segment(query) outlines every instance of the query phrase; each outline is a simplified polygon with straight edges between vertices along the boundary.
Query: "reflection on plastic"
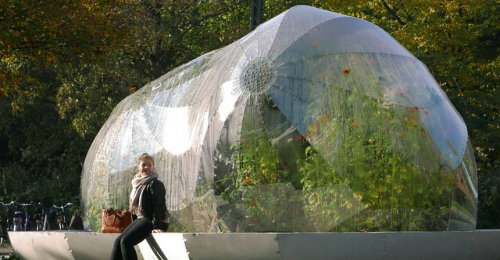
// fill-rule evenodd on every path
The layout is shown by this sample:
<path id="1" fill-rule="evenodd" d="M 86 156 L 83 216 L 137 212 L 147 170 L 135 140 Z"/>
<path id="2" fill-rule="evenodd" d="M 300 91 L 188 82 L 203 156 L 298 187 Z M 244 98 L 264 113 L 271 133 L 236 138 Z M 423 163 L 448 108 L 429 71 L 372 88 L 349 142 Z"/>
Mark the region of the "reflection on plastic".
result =
<path id="1" fill-rule="evenodd" d="M 117 106 L 97 136 L 87 155 L 82 176 L 82 194 L 86 225 L 93 230 L 100 226 L 98 217 L 101 207 L 126 208 L 137 157 L 145 151 L 155 157 L 155 167 L 166 187 L 166 201 L 172 214 L 170 230 L 184 232 L 314 232 L 475 230 L 477 210 L 477 176 L 473 153 L 464 122 L 425 66 L 388 34 L 377 26 L 363 20 L 305 6 L 297 6 L 263 24 L 250 34 L 228 46 L 204 55 L 170 72 L 132 94 Z"/>

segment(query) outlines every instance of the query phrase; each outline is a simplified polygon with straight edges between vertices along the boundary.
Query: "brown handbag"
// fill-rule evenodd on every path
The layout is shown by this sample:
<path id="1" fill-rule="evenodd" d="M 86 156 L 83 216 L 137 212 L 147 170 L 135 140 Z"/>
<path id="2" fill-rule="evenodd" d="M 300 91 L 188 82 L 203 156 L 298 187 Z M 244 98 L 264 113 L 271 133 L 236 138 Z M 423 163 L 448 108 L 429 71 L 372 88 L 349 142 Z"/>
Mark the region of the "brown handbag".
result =
<path id="1" fill-rule="evenodd" d="M 110 209 L 102 209 L 101 222 L 101 233 L 121 233 L 126 227 L 132 223 L 132 216 L 130 211 L 117 209 L 116 210 Z"/>

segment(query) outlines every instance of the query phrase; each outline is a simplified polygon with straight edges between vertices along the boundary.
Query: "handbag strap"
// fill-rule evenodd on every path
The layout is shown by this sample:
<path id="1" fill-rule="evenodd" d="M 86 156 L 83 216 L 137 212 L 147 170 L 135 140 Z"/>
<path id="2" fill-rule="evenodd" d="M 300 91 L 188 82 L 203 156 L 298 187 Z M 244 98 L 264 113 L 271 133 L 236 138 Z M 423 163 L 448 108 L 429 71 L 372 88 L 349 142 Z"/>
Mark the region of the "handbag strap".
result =
<path id="1" fill-rule="evenodd" d="M 104 220 L 105 225 L 107 226 L 113 226 L 116 220 L 117 216 L 117 211 L 113 212 L 113 214 L 114 216 L 112 224 L 110 225 L 107 223 L 106 222 L 106 217 Z"/>

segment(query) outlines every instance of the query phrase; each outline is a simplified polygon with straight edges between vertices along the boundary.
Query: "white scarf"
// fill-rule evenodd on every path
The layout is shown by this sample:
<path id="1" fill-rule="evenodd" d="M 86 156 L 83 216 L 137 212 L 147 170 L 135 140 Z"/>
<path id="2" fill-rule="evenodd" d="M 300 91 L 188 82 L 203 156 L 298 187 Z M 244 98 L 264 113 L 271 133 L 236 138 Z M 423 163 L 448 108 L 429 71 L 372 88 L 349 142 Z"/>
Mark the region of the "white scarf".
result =
<path id="1" fill-rule="evenodd" d="M 139 173 L 135 175 L 131 183 L 132 183 L 132 191 L 131 191 L 129 200 L 131 213 L 136 215 L 138 216 L 142 216 L 142 198 L 143 192 L 147 184 L 151 181 L 157 178 L 158 178 L 158 174 L 155 172 L 153 172 L 145 176 L 141 176 L 141 174 Z"/>

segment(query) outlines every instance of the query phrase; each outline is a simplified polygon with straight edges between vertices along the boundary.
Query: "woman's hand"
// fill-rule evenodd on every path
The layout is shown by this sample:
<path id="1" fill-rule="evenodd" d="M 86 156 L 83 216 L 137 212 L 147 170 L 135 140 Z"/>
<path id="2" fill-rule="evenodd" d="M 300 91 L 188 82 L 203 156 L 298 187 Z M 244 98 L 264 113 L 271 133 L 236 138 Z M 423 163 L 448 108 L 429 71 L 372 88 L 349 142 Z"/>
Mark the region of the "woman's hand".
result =
<path id="1" fill-rule="evenodd" d="M 154 229 L 153 228 L 152 233 L 163 233 L 164 231 L 160 229 Z"/>

